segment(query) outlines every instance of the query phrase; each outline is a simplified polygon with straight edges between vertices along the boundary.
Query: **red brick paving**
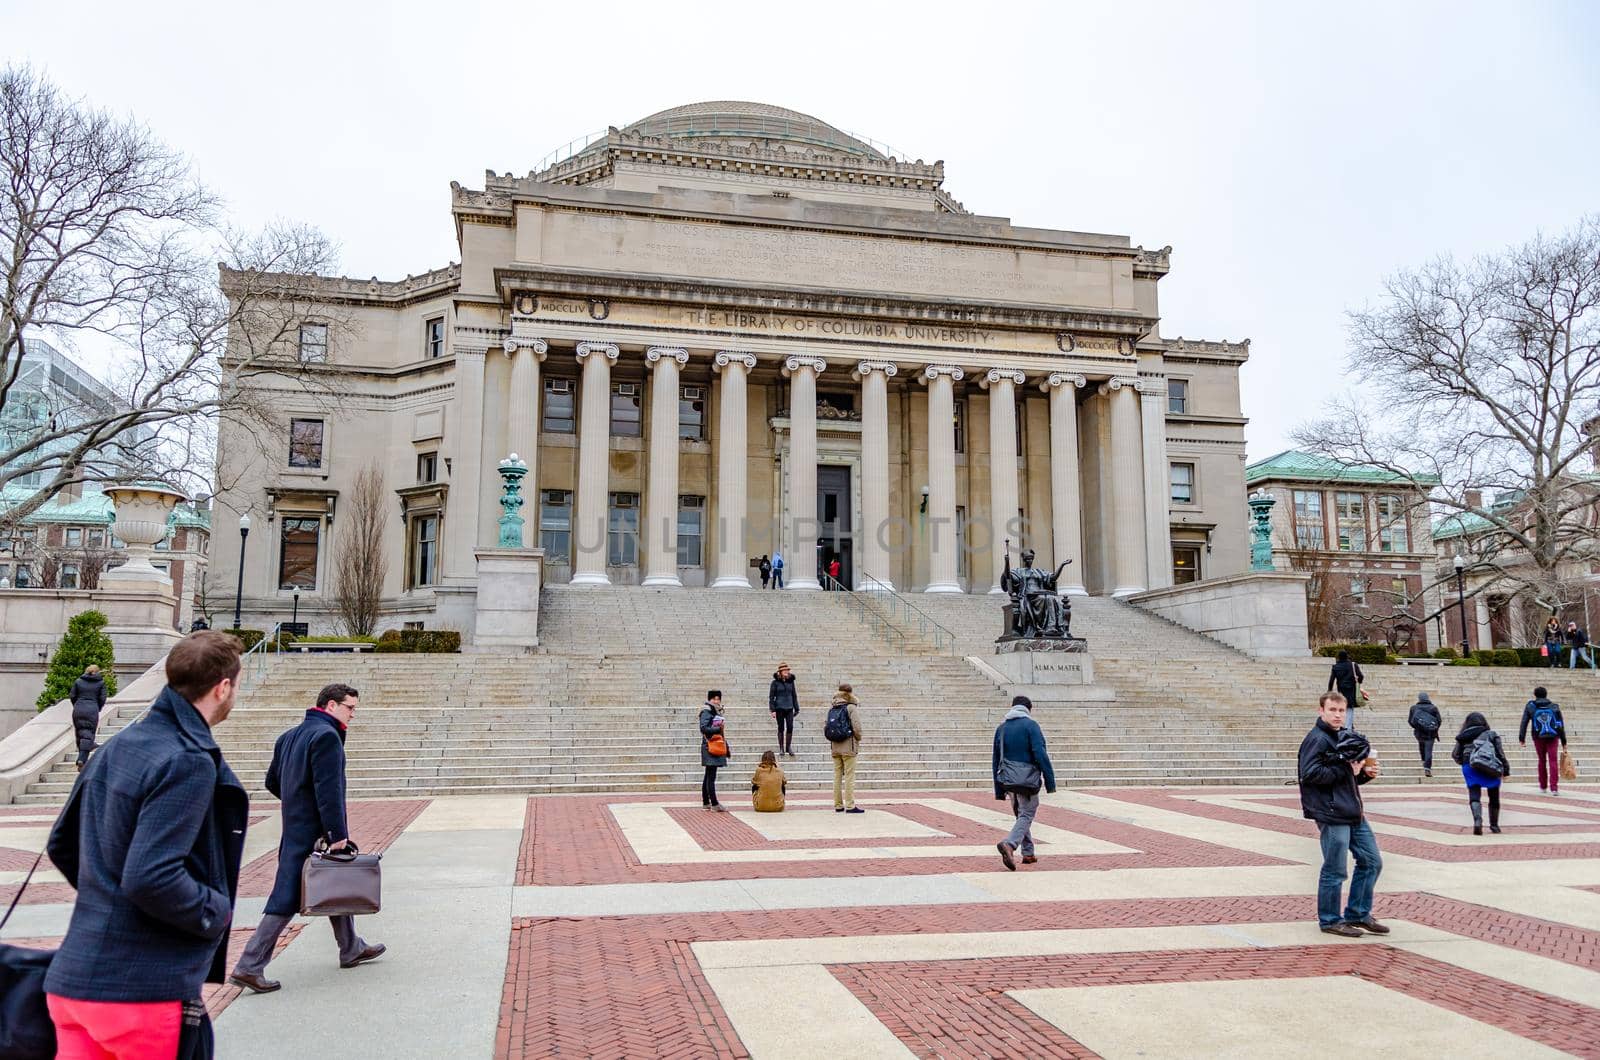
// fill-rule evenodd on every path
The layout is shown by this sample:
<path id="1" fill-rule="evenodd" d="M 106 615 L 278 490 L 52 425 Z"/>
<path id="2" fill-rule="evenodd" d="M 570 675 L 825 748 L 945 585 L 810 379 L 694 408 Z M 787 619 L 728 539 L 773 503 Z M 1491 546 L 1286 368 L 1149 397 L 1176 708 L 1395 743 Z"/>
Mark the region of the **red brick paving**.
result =
<path id="1" fill-rule="evenodd" d="M 914 803 L 872 804 L 871 813 L 888 813 L 945 833 L 944 836 L 866 838 L 833 840 L 768 840 L 752 827 L 731 814 L 709 813 L 702 808 L 680 807 L 666 811 L 705 850 L 727 851 L 813 849 L 822 846 L 841 849 L 878 848 L 900 846 L 953 846 L 995 842 L 998 829 Z M 827 812 L 813 808 L 808 812 Z"/>
<path id="2" fill-rule="evenodd" d="M 602 918 L 517 919 L 513 926 L 496 1052 L 503 1057 L 748 1056 L 688 949 L 696 941 L 1190 925 L 1315 920 L 1314 895 L 1293 896 L 861 908 Z M 1600 1012 L 1397 952 L 1370 939 L 1328 946 L 1152 955 L 1076 956 L 1060 962 L 1061 974 L 1080 986 L 1082 976 L 1109 975 L 1118 960 L 1143 971 L 1125 973 L 1132 982 L 1177 978 L 1208 979 L 1276 975 L 1351 974 L 1349 961 L 1369 961 L 1383 984 L 1453 1008 L 1470 1000 L 1477 1012 L 1492 1011 L 1498 1024 L 1512 1030 L 1539 1023 L 1541 1041 L 1576 1052 L 1600 1042 Z M 1593 970 L 1600 967 L 1600 934 L 1420 893 L 1380 894 L 1378 915 L 1409 920 Z M 947 1054 L 905 1043 L 924 1055 L 1087 1055 L 1018 1005 L 1004 1010 L 1006 1026 L 1034 1036 L 1028 1051 L 1006 1054 L 968 1010 L 948 1007 L 921 984 L 911 984 L 891 1015 L 951 1049 Z M 991 977 L 1003 971 L 1011 980 L 999 990 L 1051 985 L 1033 971 L 1037 960 L 1031 957 L 1019 973 L 1016 961 L 952 961 L 926 965 L 933 983 L 982 964 Z M 922 966 L 862 966 L 861 976 L 877 976 L 887 968 L 918 976 Z M 871 1007 L 888 987 L 859 988 Z M 950 1042 L 991 1049 L 964 1053 Z M 1479 1003 L 1498 997 L 1489 1010 Z"/>
<path id="3" fill-rule="evenodd" d="M 1385 813 L 1382 807 L 1391 799 L 1365 799 L 1366 816 L 1371 821 L 1454 835 L 1469 834 L 1471 830 L 1466 793 L 1463 788 L 1455 797 L 1439 798 L 1441 793 L 1429 792 L 1432 797 L 1424 800 L 1445 805 L 1458 805 L 1466 823 L 1450 824 Z M 1565 824 L 1507 826 L 1505 835 L 1574 835 L 1600 832 L 1600 816 L 1581 813 L 1581 807 L 1577 813 L 1567 813 L 1575 820 Z M 1533 804 L 1508 791 L 1502 799 L 1502 812 L 1513 810 L 1531 813 L 1551 812 L 1550 803 Z M 1300 810 L 1299 797 L 1287 798 L 1251 799 L 1251 803 L 1259 803 Z"/>
<path id="4" fill-rule="evenodd" d="M 368 800 L 354 801 L 347 804 L 347 822 L 353 837 L 363 852 L 383 852 L 430 803 L 431 799 L 413 800 Z M 239 897 L 263 897 L 270 894 L 277 870 L 277 854 L 275 850 L 256 858 L 242 869 L 239 887 Z"/>

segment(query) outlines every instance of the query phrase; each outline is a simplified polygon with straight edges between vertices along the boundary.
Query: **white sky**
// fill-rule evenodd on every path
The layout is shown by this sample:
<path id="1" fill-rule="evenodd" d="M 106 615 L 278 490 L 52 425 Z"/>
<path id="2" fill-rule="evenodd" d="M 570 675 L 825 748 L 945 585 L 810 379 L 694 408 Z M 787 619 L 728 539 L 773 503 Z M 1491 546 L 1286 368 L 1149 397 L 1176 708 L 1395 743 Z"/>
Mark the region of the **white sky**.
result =
<path id="1" fill-rule="evenodd" d="M 1345 371 L 1345 311 L 1377 296 L 1384 276 L 1443 252 L 1469 256 L 1567 226 L 1600 203 L 1600 5 L 1583 2 L 1039 4 L 636 3 L 157 4 L 0 2 L 0 58 L 35 63 L 69 92 L 136 115 L 190 157 L 243 225 L 279 217 L 314 224 L 340 243 L 342 272 L 394 278 L 458 260 L 449 210 L 449 180 L 481 188 L 484 168 L 524 172 L 565 141 L 675 105 L 709 99 L 749 99 L 793 108 L 946 166 L 946 188 L 974 212 L 1010 216 L 1017 224 L 1126 234 L 1147 247 L 1174 246 L 1173 271 L 1160 285 L 1163 335 L 1254 340 L 1243 378 L 1251 460 L 1287 447 L 1287 433 L 1355 381 Z"/>

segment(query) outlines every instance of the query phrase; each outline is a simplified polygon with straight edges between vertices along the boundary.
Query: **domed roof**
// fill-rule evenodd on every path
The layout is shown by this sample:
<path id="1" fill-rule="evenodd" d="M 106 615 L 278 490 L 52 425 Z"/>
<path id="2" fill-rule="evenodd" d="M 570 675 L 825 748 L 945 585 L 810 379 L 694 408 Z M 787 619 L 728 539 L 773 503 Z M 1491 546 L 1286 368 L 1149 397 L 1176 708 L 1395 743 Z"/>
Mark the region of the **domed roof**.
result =
<path id="1" fill-rule="evenodd" d="M 761 103 L 737 101 L 710 101 L 676 107 L 658 112 L 627 126 L 624 132 L 678 140 L 746 138 L 806 148 L 815 148 L 884 160 L 886 155 L 869 144 L 814 117 L 797 111 Z"/>

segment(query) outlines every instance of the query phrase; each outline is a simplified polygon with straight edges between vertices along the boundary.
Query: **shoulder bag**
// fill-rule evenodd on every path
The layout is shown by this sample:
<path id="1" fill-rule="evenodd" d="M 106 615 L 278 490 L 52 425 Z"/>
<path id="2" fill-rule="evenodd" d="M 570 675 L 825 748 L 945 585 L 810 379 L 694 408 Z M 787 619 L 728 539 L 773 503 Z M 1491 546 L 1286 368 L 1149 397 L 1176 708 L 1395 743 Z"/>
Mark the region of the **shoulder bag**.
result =
<path id="1" fill-rule="evenodd" d="M 55 952 L 0 943 L 0 1056 L 17 1060 L 49 1060 L 57 1054 L 55 1028 L 48 1011 L 44 981 Z M 82 786 L 76 783 L 56 825 L 76 829 Z M 4 928 L 45 855 L 42 849 L 0 920 L 0 929 Z"/>
<path id="2" fill-rule="evenodd" d="M 381 909 L 381 854 L 362 854 L 352 840 L 345 849 L 336 852 L 328 850 L 326 840 L 318 840 L 317 847 L 302 866 L 302 893 L 301 914 L 308 916 L 349 916 L 375 914 Z"/>

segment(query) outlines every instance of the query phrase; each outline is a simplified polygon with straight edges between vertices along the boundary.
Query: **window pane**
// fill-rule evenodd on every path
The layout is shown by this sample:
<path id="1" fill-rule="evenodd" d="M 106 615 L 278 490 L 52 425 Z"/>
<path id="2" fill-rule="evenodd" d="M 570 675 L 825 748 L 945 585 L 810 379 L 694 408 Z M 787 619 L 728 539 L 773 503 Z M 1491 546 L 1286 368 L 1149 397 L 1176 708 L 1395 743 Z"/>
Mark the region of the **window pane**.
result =
<path id="1" fill-rule="evenodd" d="M 1341 492 L 1336 495 L 1336 516 L 1338 527 L 1338 546 L 1341 551 L 1366 551 L 1366 533 L 1364 507 L 1364 498 L 1363 494 Z"/>
<path id="2" fill-rule="evenodd" d="M 1187 381 L 1168 379 L 1168 412 L 1179 414 L 1187 413 Z"/>
<path id="3" fill-rule="evenodd" d="M 310 362 L 323 362 L 327 360 L 328 338 L 328 326 L 318 324 L 302 324 L 299 330 L 299 352 L 302 360 Z"/>
<path id="4" fill-rule="evenodd" d="M 443 356 L 444 340 L 444 321 L 442 317 L 429 320 L 425 326 L 425 353 L 428 358 L 437 358 Z"/>
<path id="5" fill-rule="evenodd" d="M 65 532 L 65 545 L 68 547 L 81 547 L 83 540 L 83 529 L 78 527 L 68 527 Z"/>
<path id="6" fill-rule="evenodd" d="M 291 467 L 317 468 L 322 466 L 324 421 L 316 419 L 292 419 L 291 423 L 289 463 Z"/>
<path id="7" fill-rule="evenodd" d="M 417 483 L 431 483 L 437 480 L 437 452 L 426 452 L 418 455 L 417 474 Z"/>
<path id="8" fill-rule="evenodd" d="M 316 579 L 320 523 L 320 518 L 284 518 L 282 522 L 282 536 L 280 550 L 280 589 L 315 589 Z"/>
<path id="9" fill-rule="evenodd" d="M 433 584 L 436 580 L 438 525 L 438 517 L 433 515 L 417 517 L 413 522 L 413 586 L 424 586 Z"/>
<path id="10" fill-rule="evenodd" d="M 1322 495 L 1320 491 L 1294 491 L 1293 497 L 1297 547 L 1309 549 L 1321 549 L 1325 547 L 1322 505 Z"/>
<path id="11" fill-rule="evenodd" d="M 679 438 L 703 440 L 705 436 L 705 404 L 703 398 L 699 395 L 703 393 L 699 387 L 693 388 L 680 388 L 679 415 Z"/>
<path id="12" fill-rule="evenodd" d="M 105 531 L 102 529 L 91 528 L 88 532 L 88 547 L 98 549 L 103 548 L 105 543 Z"/>
<path id="13" fill-rule="evenodd" d="M 1172 551 L 1174 580 L 1174 584 L 1186 584 L 1199 580 L 1200 566 L 1200 548 L 1191 546 L 1174 546 Z"/>
<path id="14" fill-rule="evenodd" d="M 703 510 L 697 507 L 692 509 L 680 508 L 677 520 L 678 539 L 677 550 L 677 562 L 679 566 L 698 567 L 703 565 L 702 543 L 703 539 Z"/>
<path id="15" fill-rule="evenodd" d="M 571 434 L 575 432 L 575 384 L 570 380 L 546 379 L 544 385 L 545 394 L 542 423 L 542 430 L 547 432 Z"/>
<path id="16" fill-rule="evenodd" d="M 60 577 L 60 589 L 79 589 L 79 568 L 72 564 L 65 564 L 61 566 Z"/>
<path id="17" fill-rule="evenodd" d="M 571 558 L 570 545 L 571 491 L 547 490 L 541 492 L 540 521 L 540 546 L 545 550 L 547 562 L 570 563 Z"/>
<path id="18" fill-rule="evenodd" d="M 1170 500 L 1176 503 L 1194 503 L 1194 486 L 1195 466 L 1190 463 L 1175 463 L 1170 465 Z"/>
<path id="19" fill-rule="evenodd" d="M 611 497 L 611 504 L 608 514 L 608 564 L 612 566 L 634 566 L 637 562 L 638 523 L 638 498 L 636 494 L 626 493 L 613 493 Z"/>
<path id="20" fill-rule="evenodd" d="M 613 436 L 636 437 L 641 436 L 641 416 L 638 384 L 621 383 L 612 385 L 610 416 L 610 432 Z"/>

